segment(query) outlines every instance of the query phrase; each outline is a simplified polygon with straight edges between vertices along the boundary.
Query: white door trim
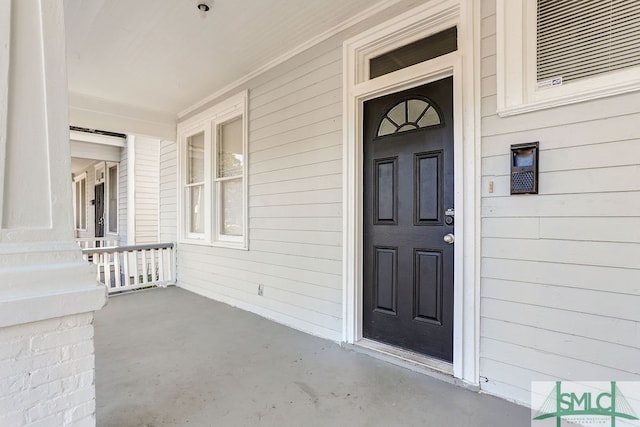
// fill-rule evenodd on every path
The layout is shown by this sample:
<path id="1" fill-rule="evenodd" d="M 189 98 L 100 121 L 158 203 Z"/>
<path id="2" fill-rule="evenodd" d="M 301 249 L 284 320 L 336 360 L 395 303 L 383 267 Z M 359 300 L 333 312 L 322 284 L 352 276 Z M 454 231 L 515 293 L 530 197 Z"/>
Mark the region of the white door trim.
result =
<path id="1" fill-rule="evenodd" d="M 442 1 L 433 0 L 344 42 L 343 133 L 344 138 L 343 153 L 343 204 L 344 208 L 343 235 L 343 341 L 354 344 L 362 339 L 362 307 L 363 177 L 362 109 L 365 101 L 451 76 L 454 81 L 454 169 L 456 241 L 454 251 L 454 313 L 453 374 L 467 383 L 478 386 L 479 301 L 479 164 L 480 160 L 478 120 L 479 116 L 479 62 L 478 58 L 479 45 L 476 33 L 474 2 Z M 451 27 L 458 26 L 458 51 L 367 81 L 368 58 L 392 49 L 404 41 L 409 42 Z"/>

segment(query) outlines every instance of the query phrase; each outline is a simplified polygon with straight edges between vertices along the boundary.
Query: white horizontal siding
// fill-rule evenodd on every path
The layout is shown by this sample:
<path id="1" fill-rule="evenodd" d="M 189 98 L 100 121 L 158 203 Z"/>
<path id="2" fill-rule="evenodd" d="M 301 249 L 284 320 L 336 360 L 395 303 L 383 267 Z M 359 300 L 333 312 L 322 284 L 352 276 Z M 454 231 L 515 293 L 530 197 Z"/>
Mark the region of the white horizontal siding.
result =
<path id="1" fill-rule="evenodd" d="M 249 207 L 269 206 L 273 205 L 282 206 L 311 203 L 340 203 L 342 200 L 342 191 L 341 186 L 331 188 L 308 190 L 303 193 L 298 192 L 288 193 L 266 193 L 262 195 L 254 191 L 249 201 Z M 281 191 L 277 186 L 275 191 Z M 269 191 L 267 187 L 262 191 Z"/>
<path id="2" fill-rule="evenodd" d="M 556 239 L 582 241 L 627 242 L 640 243 L 640 217 L 635 217 L 608 216 L 606 217 L 519 217 L 501 218 L 487 217 L 482 219 L 483 235 L 487 237 L 546 239 Z"/>
<path id="3" fill-rule="evenodd" d="M 507 300 L 500 295 L 495 296 L 495 290 L 499 289 L 499 285 L 484 293 L 485 298 L 483 309 L 487 319 L 491 319 L 495 321 L 509 322 L 514 318 L 518 318 L 521 325 L 560 333 L 564 332 L 565 324 L 573 324 L 576 335 L 601 342 L 605 345 L 609 343 L 628 346 L 629 342 L 625 337 L 631 337 L 638 341 L 640 337 L 636 321 L 618 318 L 604 317 L 598 313 L 594 314 L 581 311 L 574 311 L 570 308 L 554 304 L 555 308 L 537 305 L 531 305 L 528 301 L 524 303 Z M 622 331 L 619 335 L 609 333 L 613 328 Z M 591 297 L 598 297 L 597 292 L 592 292 Z M 490 327 L 489 323 L 484 327 Z"/>
<path id="4" fill-rule="evenodd" d="M 272 147 L 265 147 L 261 150 L 257 150 L 251 153 L 252 168 L 262 168 L 261 164 L 273 160 L 277 158 L 282 159 L 289 159 L 294 155 L 301 154 L 308 154 L 312 156 L 316 150 L 322 150 L 331 149 L 327 147 L 327 141 L 333 141 L 342 136 L 339 130 L 335 130 L 324 134 L 297 140 L 284 144 L 276 145 Z"/>
<path id="5" fill-rule="evenodd" d="M 328 203 L 324 204 L 318 204 L 313 211 L 310 211 L 307 205 L 287 205 L 257 206 L 252 208 L 252 218 L 268 218 L 291 217 L 319 217 L 317 218 L 327 217 L 334 218 L 341 215 L 342 205 L 338 203 Z"/>
<path id="6" fill-rule="evenodd" d="M 271 171 L 251 174 L 251 183 L 257 185 L 271 183 L 279 183 L 285 181 L 297 180 L 305 178 L 319 177 L 323 177 L 329 174 L 340 174 L 342 170 L 342 160 L 324 160 L 324 159 L 312 164 L 288 167 L 284 166 L 279 169 L 275 169 Z M 272 167 L 278 167 L 275 163 Z"/>
<path id="7" fill-rule="evenodd" d="M 342 173 L 335 173 L 328 175 L 320 175 L 296 179 L 297 180 L 284 180 L 280 182 L 250 185 L 249 192 L 249 196 L 272 195 L 277 195 L 289 193 L 298 193 L 308 191 L 312 191 L 333 189 L 337 189 L 341 191 L 342 185 Z"/>
<path id="8" fill-rule="evenodd" d="M 494 279 L 528 281 L 536 284 L 575 287 L 579 282 L 579 289 L 606 290 L 615 293 L 637 295 L 640 290 L 640 284 L 637 280 L 637 273 L 636 269 L 619 268 L 607 266 L 598 266 L 574 264 L 562 264 L 554 261 L 546 262 L 531 260 L 519 260 L 515 259 L 483 257 L 481 267 L 483 278 Z"/>
<path id="9" fill-rule="evenodd" d="M 316 334 L 338 339 L 335 331 L 341 327 L 341 293 L 339 275 L 326 273 L 322 268 L 316 268 L 308 262 L 299 263 L 293 259 L 273 253 L 266 253 L 255 251 L 236 251 L 216 248 L 182 244 L 178 252 L 178 258 L 180 285 L 195 292 L 235 305 L 252 310 L 267 317 Z M 259 296 L 257 291 L 260 284 L 264 286 L 263 296 Z"/>
<path id="10" fill-rule="evenodd" d="M 548 262 L 592 266 L 607 266 L 634 269 L 638 268 L 638 261 L 640 257 L 640 245 L 632 243 L 585 241 L 577 241 L 554 239 L 498 239 L 485 237 L 483 241 L 483 257 Z"/>
<path id="11" fill-rule="evenodd" d="M 121 160 L 119 164 L 119 198 L 118 221 L 118 232 L 120 240 L 120 244 L 126 244 L 128 241 L 128 196 L 128 163 L 127 154 L 128 152 L 126 147 L 121 149 Z"/>
<path id="12" fill-rule="evenodd" d="M 302 243 L 278 242 L 254 240 L 252 244 L 252 250 L 260 252 L 265 252 L 286 255 L 294 255 L 305 254 L 305 256 L 313 259 L 317 258 L 337 261 L 341 261 L 342 257 L 342 249 L 340 246 L 326 245 L 321 245 L 316 242 Z"/>
<path id="13" fill-rule="evenodd" d="M 315 46 L 278 68 L 287 70 L 282 74 L 277 76 L 273 71 L 259 77 L 251 86 L 252 98 L 252 104 L 256 109 L 265 104 L 272 104 L 281 97 L 292 94 L 300 93 L 300 91 L 324 81 L 337 73 L 328 73 L 324 71 L 325 67 L 335 67 L 336 61 L 342 61 L 342 51 L 335 49 L 336 44 L 329 42 Z"/>
<path id="14" fill-rule="evenodd" d="M 266 241 L 271 242 L 281 242 L 306 243 L 310 241 L 317 245 L 338 246 L 342 244 L 342 232 L 330 232 L 318 230 L 311 231 L 307 230 L 300 231 L 294 230 L 254 229 L 251 233 L 251 238 L 252 242 Z"/>
<path id="15" fill-rule="evenodd" d="M 483 217 L 510 217 L 529 216 L 552 217 L 634 217 L 640 215 L 640 207 L 635 202 L 637 192 L 631 192 L 627 191 L 615 192 L 561 194 L 512 197 L 507 195 L 508 188 L 500 189 L 494 186 L 494 195 L 483 197 L 481 210 Z M 482 182 L 483 186 L 487 187 L 492 178 L 485 176 Z"/>
<path id="16" fill-rule="evenodd" d="M 135 239 L 136 244 L 142 244 L 157 243 L 159 240 L 159 198 L 160 184 L 159 180 L 160 172 L 160 140 L 136 135 L 135 144 Z"/>
<path id="17" fill-rule="evenodd" d="M 335 134 L 341 132 L 341 119 L 332 114 L 327 118 L 322 118 L 302 128 L 297 128 L 289 130 L 271 137 L 266 137 L 249 148 L 251 157 L 255 153 L 265 150 L 269 150 L 275 147 L 280 147 L 285 151 L 285 145 L 297 145 L 302 149 L 310 147 L 313 142 L 319 139 L 323 141 L 334 138 L 331 134 Z M 276 155 L 273 151 L 267 154 Z M 318 143 L 321 147 L 323 143 Z"/>
<path id="18" fill-rule="evenodd" d="M 483 0 L 481 30 L 482 179 L 481 184 L 481 313 L 480 372 L 485 381 L 480 384 L 485 391 L 527 404 L 532 380 L 640 380 L 640 198 L 640 141 L 637 130 L 640 113 L 640 93 L 632 93 L 505 118 L 496 115 L 495 20 L 495 0 Z M 540 141 L 539 195 L 509 196 L 509 148 L 512 143 Z"/>
<path id="19" fill-rule="evenodd" d="M 181 244 L 178 253 L 180 286 L 225 302 L 244 308 L 308 332 L 336 340 L 341 340 L 342 318 L 342 144 L 341 124 L 342 104 L 342 54 L 340 42 L 330 41 L 309 50 L 249 83 L 249 251 Z M 264 286 L 263 296 L 258 295 L 258 285 Z M 166 164 L 174 174 L 173 164 Z"/>
<path id="20" fill-rule="evenodd" d="M 283 150 L 280 146 L 270 150 L 265 150 L 261 152 L 252 154 L 251 171 L 254 177 L 265 173 L 276 171 L 319 164 L 321 160 L 325 161 L 332 160 L 340 160 L 342 156 L 342 144 L 327 147 L 327 141 L 336 139 L 340 135 L 334 134 L 322 139 L 318 138 L 315 144 L 311 145 L 308 140 L 297 144 L 287 144 Z M 262 160 L 257 160 L 257 154 L 263 154 Z M 277 159 L 277 163 L 273 161 Z"/>

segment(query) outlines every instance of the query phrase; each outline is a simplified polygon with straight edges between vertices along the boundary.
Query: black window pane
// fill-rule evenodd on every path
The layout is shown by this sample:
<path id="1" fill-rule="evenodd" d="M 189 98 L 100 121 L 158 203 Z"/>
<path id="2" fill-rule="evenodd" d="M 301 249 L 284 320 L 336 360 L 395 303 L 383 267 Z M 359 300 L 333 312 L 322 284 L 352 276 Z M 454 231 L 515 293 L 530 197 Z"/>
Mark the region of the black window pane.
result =
<path id="1" fill-rule="evenodd" d="M 370 78 L 372 79 L 437 57 L 438 57 L 457 50 L 457 28 L 454 27 L 401 47 L 374 58 L 370 59 Z"/>

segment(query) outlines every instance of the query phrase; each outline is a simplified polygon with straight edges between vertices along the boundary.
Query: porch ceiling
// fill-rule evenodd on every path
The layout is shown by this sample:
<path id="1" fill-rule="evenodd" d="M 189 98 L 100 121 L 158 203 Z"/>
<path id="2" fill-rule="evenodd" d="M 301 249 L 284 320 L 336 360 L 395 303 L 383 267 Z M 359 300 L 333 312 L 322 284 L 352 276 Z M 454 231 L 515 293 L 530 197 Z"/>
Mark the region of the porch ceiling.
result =
<path id="1" fill-rule="evenodd" d="M 71 172 L 75 174 L 77 174 L 81 173 L 87 169 L 91 164 L 95 162 L 95 160 L 91 159 L 80 158 L 72 157 L 71 160 Z"/>
<path id="2" fill-rule="evenodd" d="M 163 113 L 176 114 L 214 92 L 372 6 L 371 0 L 213 0 L 205 0 L 212 8 L 203 19 L 196 6 L 201 0 L 64 0 L 66 29 L 69 90 L 73 93 Z M 391 5 L 397 2 L 386 0 L 386 4 Z"/>

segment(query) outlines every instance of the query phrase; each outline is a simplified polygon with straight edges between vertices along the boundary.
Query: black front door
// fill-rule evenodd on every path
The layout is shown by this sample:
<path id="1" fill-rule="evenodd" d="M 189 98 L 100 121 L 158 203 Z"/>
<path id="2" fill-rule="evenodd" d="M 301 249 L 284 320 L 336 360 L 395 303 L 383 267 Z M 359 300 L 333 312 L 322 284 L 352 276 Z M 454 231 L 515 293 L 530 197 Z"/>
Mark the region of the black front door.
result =
<path id="1" fill-rule="evenodd" d="M 452 77 L 422 86 L 369 101 L 364 104 L 364 268 L 363 333 L 364 337 L 404 348 L 447 361 L 452 361 L 453 347 L 453 201 L 453 88 Z"/>
<path id="2" fill-rule="evenodd" d="M 95 185 L 95 198 L 94 196 L 95 204 L 95 237 L 104 237 L 104 183 Z"/>

